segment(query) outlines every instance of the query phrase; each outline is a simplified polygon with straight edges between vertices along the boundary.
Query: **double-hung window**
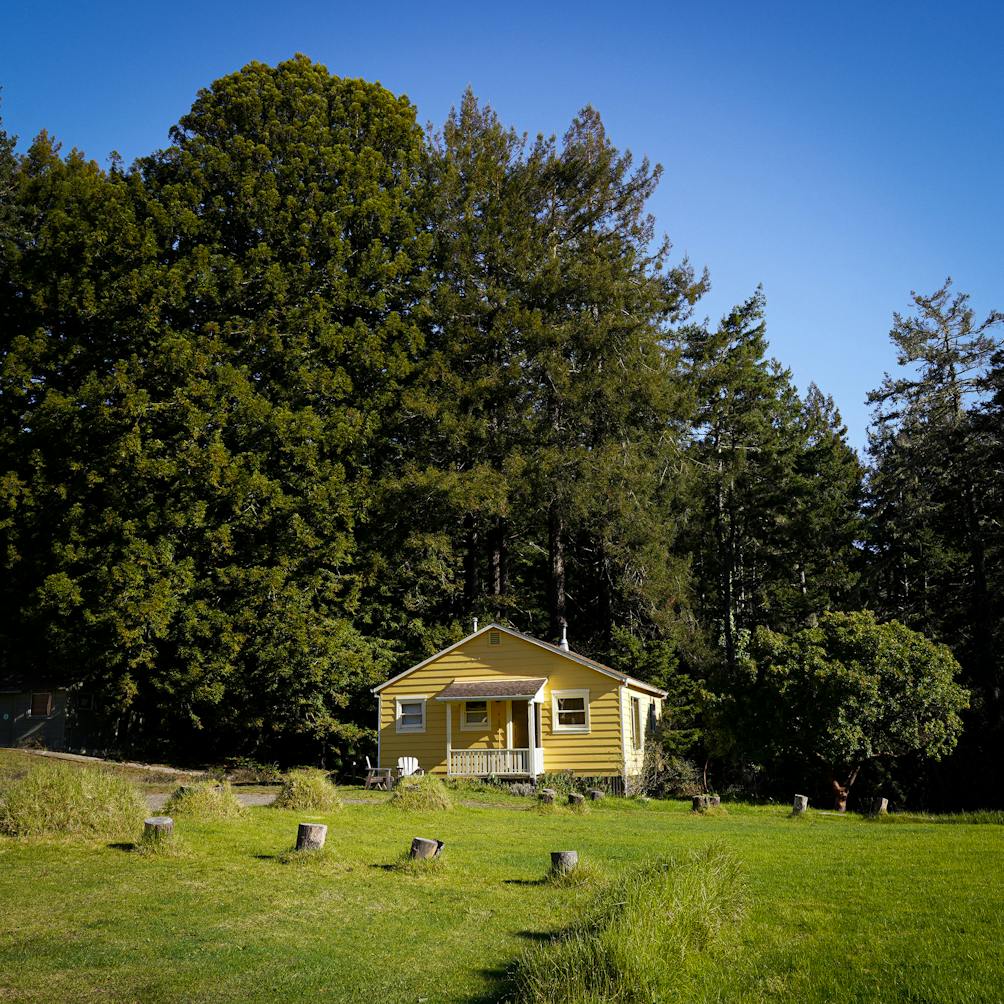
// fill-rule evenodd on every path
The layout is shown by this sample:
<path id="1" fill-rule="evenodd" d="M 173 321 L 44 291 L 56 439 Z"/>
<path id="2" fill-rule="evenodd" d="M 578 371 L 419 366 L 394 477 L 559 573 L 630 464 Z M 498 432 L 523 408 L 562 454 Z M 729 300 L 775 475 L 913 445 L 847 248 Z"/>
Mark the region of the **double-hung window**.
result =
<path id="1" fill-rule="evenodd" d="M 426 728 L 426 697 L 409 696 L 396 698 L 396 732 L 401 733 L 407 733 L 424 732 Z"/>
<path id="2" fill-rule="evenodd" d="M 643 746 L 643 734 L 641 704 L 641 699 L 637 697 L 631 697 L 631 736 L 633 749 L 637 751 L 641 750 Z"/>
<path id="3" fill-rule="evenodd" d="M 486 731 L 489 722 L 488 713 L 488 703 L 485 699 L 481 701 L 465 701 L 464 706 L 463 717 L 461 726 L 463 730 L 474 731 Z"/>
<path id="4" fill-rule="evenodd" d="M 589 690 L 564 690 L 552 692 L 552 732 L 571 732 L 586 733 L 590 731 L 589 718 Z"/>

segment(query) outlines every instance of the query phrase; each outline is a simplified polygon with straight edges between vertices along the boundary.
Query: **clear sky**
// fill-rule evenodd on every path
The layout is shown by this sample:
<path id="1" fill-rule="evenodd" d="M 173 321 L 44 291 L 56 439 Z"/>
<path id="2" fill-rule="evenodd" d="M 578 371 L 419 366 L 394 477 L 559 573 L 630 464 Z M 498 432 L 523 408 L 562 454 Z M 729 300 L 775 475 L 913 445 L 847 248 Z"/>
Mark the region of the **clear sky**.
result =
<path id="1" fill-rule="evenodd" d="M 982 312 L 1004 304 L 1004 2 L 840 2 L 497 3 L 175 2 L 159 3 L 0 2 L 0 78 L 5 126 L 25 143 L 42 128 L 102 162 L 115 149 L 128 160 L 166 144 L 168 128 L 189 108 L 198 88 L 254 59 L 274 63 L 301 51 L 339 75 L 377 80 L 416 102 L 421 120 L 440 123 L 468 84 L 508 122 L 530 132 L 561 133 L 578 108 L 589 102 L 600 110 L 614 143 L 664 164 L 665 178 L 651 208 L 679 251 L 711 271 L 713 290 L 699 310 L 714 319 L 762 282 L 767 295 L 770 347 L 803 389 L 813 380 L 836 399 L 855 445 L 863 445 L 868 418 L 864 396 L 895 363 L 887 338 L 892 310 L 908 308 L 910 290 L 932 291 L 950 273 Z"/>

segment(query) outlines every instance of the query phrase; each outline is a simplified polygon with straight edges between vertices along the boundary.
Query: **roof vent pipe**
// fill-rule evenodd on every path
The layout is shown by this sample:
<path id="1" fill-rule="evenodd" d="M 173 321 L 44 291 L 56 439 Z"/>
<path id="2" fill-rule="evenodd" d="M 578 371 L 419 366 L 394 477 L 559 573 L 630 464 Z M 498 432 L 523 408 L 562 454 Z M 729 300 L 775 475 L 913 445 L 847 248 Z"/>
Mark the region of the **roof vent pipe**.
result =
<path id="1" fill-rule="evenodd" d="M 478 631 L 478 618 L 475 616 L 473 619 L 473 631 L 476 632 Z"/>
<path id="2" fill-rule="evenodd" d="M 559 644 L 559 648 L 564 651 L 569 651 L 569 645 L 567 639 L 567 626 L 563 625 L 562 630 L 561 640 Z"/>

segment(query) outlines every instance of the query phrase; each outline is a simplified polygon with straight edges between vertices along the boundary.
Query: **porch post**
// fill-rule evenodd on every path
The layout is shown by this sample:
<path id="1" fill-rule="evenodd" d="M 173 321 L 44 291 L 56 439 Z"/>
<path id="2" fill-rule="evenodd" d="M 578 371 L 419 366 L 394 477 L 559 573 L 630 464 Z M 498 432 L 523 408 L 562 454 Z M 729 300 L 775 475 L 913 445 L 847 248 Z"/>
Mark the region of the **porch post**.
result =
<path id="1" fill-rule="evenodd" d="M 535 739 L 534 716 L 534 703 L 531 697 L 527 702 L 527 720 L 528 752 L 529 768 L 531 776 L 536 776 L 536 758 Z"/>
<path id="2" fill-rule="evenodd" d="M 447 762 L 447 773 L 449 776 L 452 772 L 452 702 L 446 700 L 445 705 L 447 720 L 446 736 L 447 740 L 446 758 Z"/>

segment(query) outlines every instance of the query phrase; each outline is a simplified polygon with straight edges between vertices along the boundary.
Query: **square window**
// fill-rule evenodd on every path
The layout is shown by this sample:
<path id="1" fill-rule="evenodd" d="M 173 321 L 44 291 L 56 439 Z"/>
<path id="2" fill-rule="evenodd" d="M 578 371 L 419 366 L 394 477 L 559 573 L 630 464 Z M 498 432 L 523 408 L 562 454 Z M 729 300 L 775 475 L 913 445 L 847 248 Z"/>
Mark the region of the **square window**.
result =
<path id="1" fill-rule="evenodd" d="M 556 691 L 552 693 L 552 731 L 589 732 L 589 692 L 584 690 L 576 691 Z"/>
<path id="2" fill-rule="evenodd" d="M 31 717 L 48 717 L 52 712 L 52 694 L 47 692 L 31 693 L 31 709 L 30 713 Z"/>
<path id="3" fill-rule="evenodd" d="M 426 699 L 422 698 L 397 698 L 396 703 L 396 732 L 425 732 L 425 721 Z"/>
<path id="4" fill-rule="evenodd" d="M 487 727 L 488 723 L 488 705 L 487 701 L 469 701 L 465 703 L 463 724 L 465 728 Z"/>

